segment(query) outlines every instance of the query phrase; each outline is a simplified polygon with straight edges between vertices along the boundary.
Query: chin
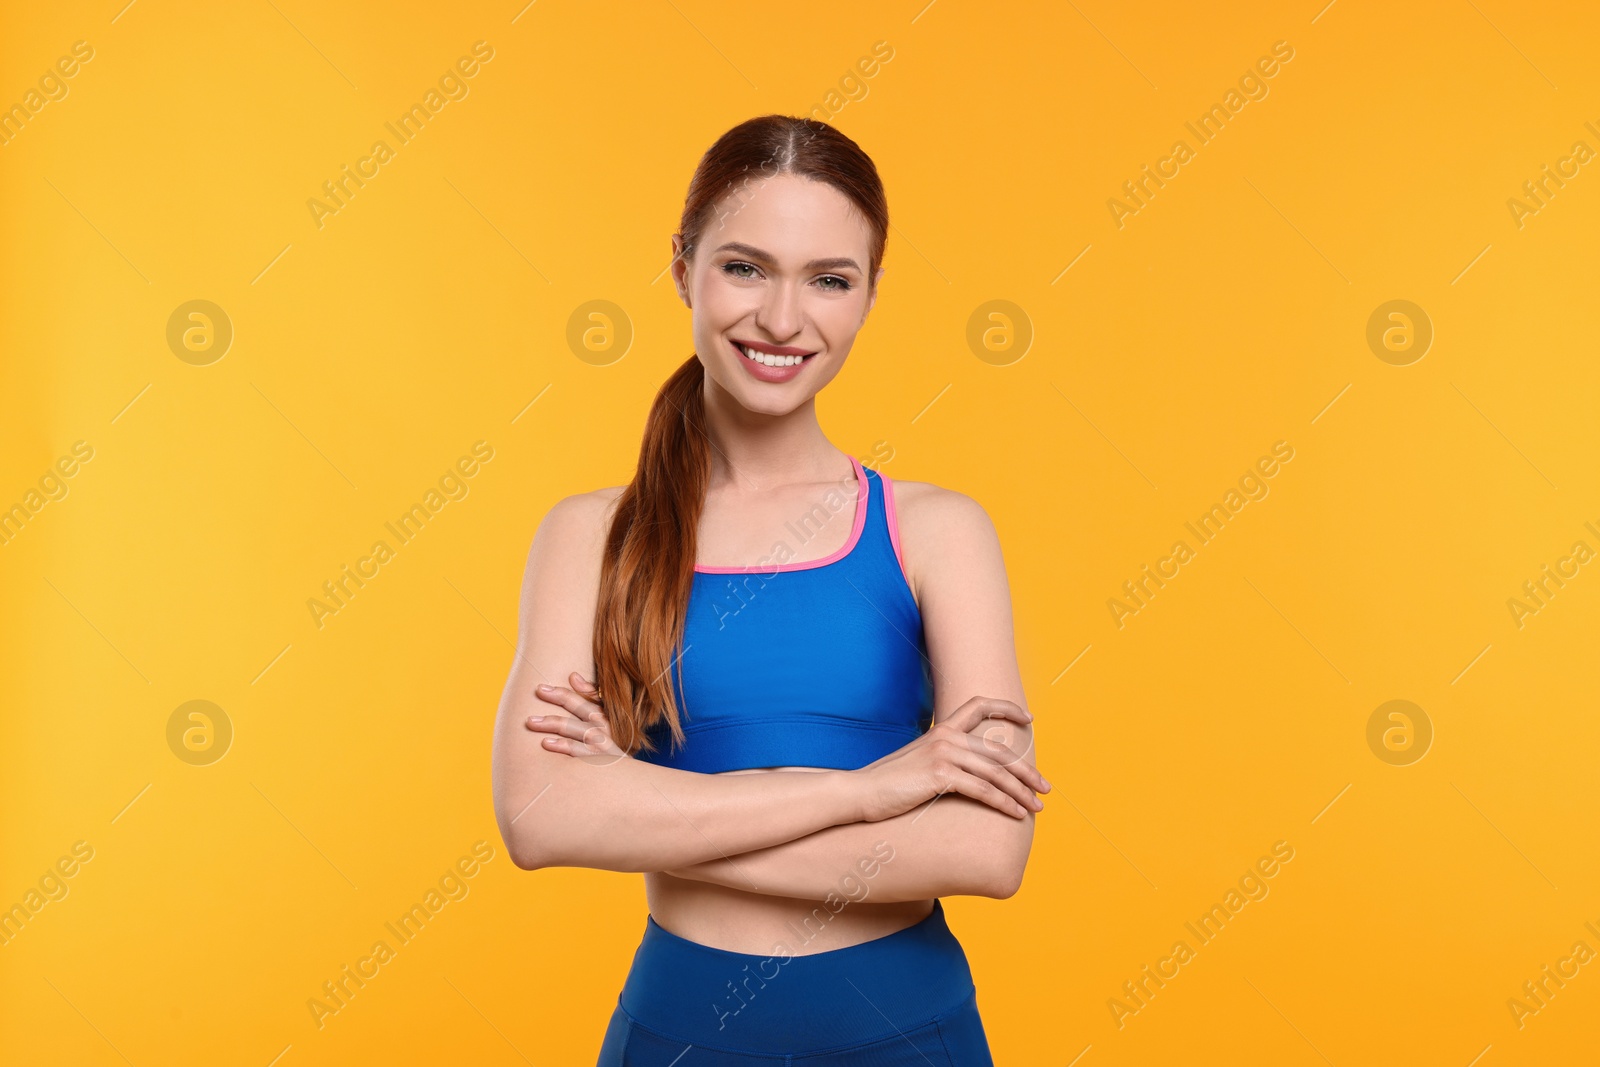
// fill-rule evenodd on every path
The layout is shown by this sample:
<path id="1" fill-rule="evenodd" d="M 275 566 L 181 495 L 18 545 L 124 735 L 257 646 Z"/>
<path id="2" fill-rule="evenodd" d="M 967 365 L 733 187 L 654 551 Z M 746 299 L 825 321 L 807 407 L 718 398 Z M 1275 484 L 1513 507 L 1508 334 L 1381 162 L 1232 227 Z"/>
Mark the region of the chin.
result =
<path id="1" fill-rule="evenodd" d="M 753 394 L 745 392 L 736 395 L 744 408 L 752 413 L 776 417 L 788 415 L 796 410 L 805 402 L 813 397 L 813 393 L 797 394 L 780 397 L 771 394 L 763 395 L 759 393 Z"/>

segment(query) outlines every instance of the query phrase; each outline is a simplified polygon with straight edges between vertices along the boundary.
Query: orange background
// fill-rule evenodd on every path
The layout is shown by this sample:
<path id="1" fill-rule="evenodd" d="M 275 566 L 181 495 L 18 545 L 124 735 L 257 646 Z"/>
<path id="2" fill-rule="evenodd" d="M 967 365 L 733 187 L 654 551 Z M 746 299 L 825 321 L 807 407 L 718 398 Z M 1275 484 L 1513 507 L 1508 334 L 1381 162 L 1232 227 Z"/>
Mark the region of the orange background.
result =
<path id="1" fill-rule="evenodd" d="M 491 724 L 512 651 L 521 568 L 536 522 L 560 496 L 628 479 L 649 399 L 689 350 L 689 316 L 662 275 L 691 168 L 716 135 L 750 115 L 821 108 L 878 161 L 894 218 L 880 303 L 818 409 L 833 441 L 897 478 L 933 481 L 977 497 L 1001 530 L 1042 769 L 1053 780 L 1024 887 L 1013 899 L 949 898 L 998 1063 L 1540 1064 L 1577 1061 L 1600 1041 L 1600 967 L 1590 961 L 1520 1027 L 1506 1003 L 1581 942 L 1600 951 L 1595 706 L 1600 580 L 1591 561 L 1519 626 L 1507 604 L 1580 542 L 1600 550 L 1595 289 L 1600 177 L 1591 161 L 1521 224 L 1507 203 L 1600 127 L 1596 13 L 1580 3 L 1115 5 L 913 3 L 779 10 L 727 3 L 366 5 L 116 1 L 9 7 L 0 39 L 0 105 L 19 101 L 81 39 L 94 53 L 0 150 L 5 315 L 0 316 L 0 507 L 62 485 L 1 548 L 1 907 L 22 901 L 61 856 L 75 873 L 0 951 L 0 1061 L 102 1064 L 591 1063 L 646 918 L 640 878 L 585 870 L 518 872 L 498 841 L 488 783 Z M 427 527 L 319 629 L 306 605 L 479 440 L 494 451 Z M 494 851 L 425 930 L 319 1029 L 305 1005 L 482 840 Z M 493 57 L 320 228 L 307 205 L 480 40 Z M 1185 931 L 1281 840 L 1294 854 L 1209 945 Z M 1282 40 L 1294 53 L 1209 144 L 1186 130 Z M 1186 530 L 1282 440 L 1294 453 L 1209 544 Z M 177 357 L 167 323 L 191 299 L 222 309 L 232 344 Z M 1389 300 L 1410 300 L 1434 332 L 1429 348 L 1368 346 L 1368 320 Z M 1109 1002 L 1183 938 L 1195 957 L 1120 1027 Z M 1120 627 L 1107 603 L 1182 538 L 1193 557 Z M 1107 203 L 1182 138 L 1194 155 L 1120 227 Z M 614 302 L 626 352 L 573 350 L 568 320 L 589 300 Z M 193 700 L 210 701 L 217 760 L 168 725 Z M 1368 720 L 1391 699 L 1415 704 L 1408 729 L 1369 746 Z M 847 73 L 882 40 L 894 56 L 854 84 Z M 81 440 L 93 453 L 57 484 L 45 476 Z"/>

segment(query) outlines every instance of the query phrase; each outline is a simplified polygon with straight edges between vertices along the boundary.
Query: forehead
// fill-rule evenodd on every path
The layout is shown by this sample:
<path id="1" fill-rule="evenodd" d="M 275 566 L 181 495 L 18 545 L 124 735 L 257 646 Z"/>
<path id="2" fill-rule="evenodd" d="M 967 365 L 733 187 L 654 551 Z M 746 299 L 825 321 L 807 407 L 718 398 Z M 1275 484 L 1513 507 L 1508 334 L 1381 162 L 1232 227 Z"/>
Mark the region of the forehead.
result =
<path id="1" fill-rule="evenodd" d="M 781 263 L 844 255 L 856 256 L 865 270 L 871 237 L 869 224 L 851 199 L 830 184 L 782 173 L 774 177 L 753 179 L 725 196 L 712 215 L 699 244 L 710 252 L 728 241 L 738 242 L 766 250 Z"/>

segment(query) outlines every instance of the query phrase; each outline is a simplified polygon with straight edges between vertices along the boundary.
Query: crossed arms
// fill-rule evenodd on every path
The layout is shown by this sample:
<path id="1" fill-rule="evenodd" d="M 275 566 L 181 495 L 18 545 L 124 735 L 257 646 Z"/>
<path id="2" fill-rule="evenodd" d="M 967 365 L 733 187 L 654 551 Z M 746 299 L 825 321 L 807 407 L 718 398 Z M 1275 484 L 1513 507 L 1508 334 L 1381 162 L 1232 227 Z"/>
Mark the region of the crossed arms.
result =
<path id="1" fill-rule="evenodd" d="M 765 894 L 820 900 L 833 889 L 838 875 L 881 840 L 890 841 L 896 858 L 874 878 L 874 898 L 886 902 L 954 895 L 1010 896 L 1019 888 L 1033 839 L 1034 811 L 1018 807 L 1021 817 L 968 795 L 946 792 L 886 818 L 865 771 L 770 771 L 752 774 L 701 775 L 561 743 L 526 724 L 532 714 L 577 722 L 583 706 L 581 679 L 593 670 L 590 645 L 606 513 L 613 496 L 600 491 L 566 498 L 551 509 L 533 539 L 522 591 L 517 651 L 497 714 L 493 763 L 496 815 L 509 852 L 519 867 L 580 866 L 619 871 L 655 871 Z M 963 494 L 919 485 L 916 523 L 902 522 L 902 549 L 919 563 L 916 584 L 934 682 L 934 723 L 946 722 L 974 696 L 998 698 L 1027 709 L 1014 647 L 1010 599 L 998 538 L 984 509 Z M 1032 725 L 994 718 L 972 732 L 996 744 L 974 745 L 1020 767 L 1016 774 L 1035 774 Z M 533 690 L 543 681 L 563 690 L 541 700 Z M 565 677 L 544 670 L 569 667 Z"/>

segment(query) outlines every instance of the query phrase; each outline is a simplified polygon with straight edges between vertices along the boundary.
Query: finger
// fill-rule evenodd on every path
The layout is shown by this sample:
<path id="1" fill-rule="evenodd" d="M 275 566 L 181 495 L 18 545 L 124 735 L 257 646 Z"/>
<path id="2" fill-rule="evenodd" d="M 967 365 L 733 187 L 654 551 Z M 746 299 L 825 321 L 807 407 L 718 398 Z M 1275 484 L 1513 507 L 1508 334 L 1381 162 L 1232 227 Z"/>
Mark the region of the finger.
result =
<path id="1" fill-rule="evenodd" d="M 599 705 L 583 699 L 576 707 L 570 709 L 572 714 L 589 723 L 600 726 L 609 731 L 610 727 L 609 720 L 605 712 Z"/>
<path id="2" fill-rule="evenodd" d="M 1000 700 L 989 710 L 987 717 L 992 719 L 997 718 L 1007 719 L 1023 725 L 1029 725 L 1034 721 L 1034 716 L 1024 708 L 1012 701 Z"/>
<path id="3" fill-rule="evenodd" d="M 1015 775 L 1036 793 L 1047 793 L 1051 791 L 1051 784 L 1036 768 L 1018 759 L 1004 764 L 1004 768 Z"/>
<path id="4" fill-rule="evenodd" d="M 964 732 L 969 731 L 985 719 L 992 718 L 1007 718 L 1022 724 L 1032 723 L 1032 716 L 1014 702 L 998 698 L 977 697 L 967 702 L 952 715 L 949 721 Z"/>
<path id="5" fill-rule="evenodd" d="M 558 750 L 596 766 L 604 767 L 612 765 L 621 759 L 626 758 L 626 754 L 608 743 L 596 744 L 587 744 L 581 741 L 565 738 L 552 738 L 548 737 L 541 740 L 563 746 Z"/>
<path id="6" fill-rule="evenodd" d="M 575 757 L 614 756 L 603 748 L 588 744 L 581 740 L 562 736 L 564 737 L 545 737 L 540 740 L 548 748 Z"/>
<path id="7" fill-rule="evenodd" d="M 572 742 L 573 746 L 563 750 L 570 755 L 602 755 L 620 758 L 627 755 L 611 738 L 608 727 L 603 723 L 590 723 L 571 717 L 557 714 L 544 716 L 530 716 L 525 721 L 525 729 L 556 735 Z"/>
<path id="8" fill-rule="evenodd" d="M 574 689 L 587 699 L 595 703 L 598 711 L 599 693 L 597 686 L 574 671 L 569 677 Z"/>
<path id="9" fill-rule="evenodd" d="M 1008 762 L 1005 766 L 1025 782 L 1036 792 L 1043 793 L 1051 791 L 1051 784 L 1034 765 L 1029 764 L 1019 758 L 1014 761 Z"/>
<path id="10" fill-rule="evenodd" d="M 600 711 L 598 706 L 569 689 L 542 685 L 535 689 L 535 695 L 540 699 L 560 706 L 581 718 L 591 718 L 594 713 Z"/>
<path id="11" fill-rule="evenodd" d="M 975 773 L 1008 797 L 1011 801 L 1028 811 L 1037 812 L 1043 810 L 1043 802 L 1026 786 L 1019 783 L 1015 779 L 1005 775 L 1001 768 L 1001 776 L 993 779 L 986 770 Z"/>
<path id="12" fill-rule="evenodd" d="M 604 726 L 591 725 L 585 727 L 580 739 L 588 748 L 592 754 L 600 754 L 608 752 L 614 746 L 608 730 Z"/>
<path id="13" fill-rule="evenodd" d="M 939 745 L 944 750 L 934 768 L 936 777 L 958 791 L 1010 815 L 1021 816 L 1034 808 L 1032 793 L 1018 783 L 1015 778 L 991 760 L 960 745 Z"/>
<path id="14" fill-rule="evenodd" d="M 571 717 L 559 715 L 548 715 L 544 716 L 530 716 L 525 723 L 526 728 L 532 731 L 560 735 L 581 741 L 585 732 L 594 729 L 593 726 Z"/>
<path id="15" fill-rule="evenodd" d="M 1043 805 L 1029 786 L 1012 773 L 1010 766 L 1003 766 L 979 754 L 970 751 L 955 758 L 959 766 L 996 787 L 1018 803 L 1031 810 L 1042 810 Z"/>
<path id="16" fill-rule="evenodd" d="M 992 807 L 1004 814 L 1019 818 L 1025 817 L 1026 811 L 1019 803 L 999 789 L 977 777 L 965 774 L 957 774 L 951 786 L 955 791 Z"/>
<path id="17" fill-rule="evenodd" d="M 1035 767 L 1023 758 L 1032 750 L 1032 734 L 1028 735 L 1028 743 L 1019 750 L 1008 743 L 1014 734 L 1014 730 L 1008 725 L 994 724 L 982 731 L 967 735 L 966 739 L 972 748 L 1008 769 L 1036 792 L 1048 792 L 1052 786 Z"/>

